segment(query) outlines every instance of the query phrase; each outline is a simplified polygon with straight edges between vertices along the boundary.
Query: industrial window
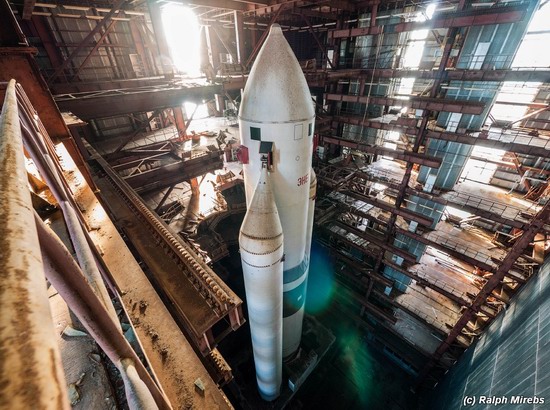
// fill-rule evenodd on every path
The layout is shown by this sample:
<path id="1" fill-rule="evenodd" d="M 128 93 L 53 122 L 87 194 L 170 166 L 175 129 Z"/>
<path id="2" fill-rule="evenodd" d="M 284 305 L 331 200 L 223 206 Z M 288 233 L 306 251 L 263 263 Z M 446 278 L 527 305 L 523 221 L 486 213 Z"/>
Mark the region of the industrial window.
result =
<path id="1" fill-rule="evenodd" d="M 261 129 L 256 127 L 250 127 L 250 131 L 251 139 L 254 140 L 261 141 Z"/>
<path id="2" fill-rule="evenodd" d="M 308 126 L 308 136 L 311 136 L 312 134 L 312 123 L 309 123 Z"/>

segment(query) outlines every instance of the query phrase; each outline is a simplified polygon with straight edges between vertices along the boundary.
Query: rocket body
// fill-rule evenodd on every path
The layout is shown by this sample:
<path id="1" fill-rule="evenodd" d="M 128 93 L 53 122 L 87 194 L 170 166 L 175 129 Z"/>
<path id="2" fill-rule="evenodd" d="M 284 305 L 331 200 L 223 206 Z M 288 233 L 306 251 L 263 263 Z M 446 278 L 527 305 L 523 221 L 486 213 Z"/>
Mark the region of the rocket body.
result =
<path id="1" fill-rule="evenodd" d="M 264 167 L 261 174 L 241 227 L 239 238 L 239 242 L 247 302 L 258 388 L 263 400 L 271 401 L 279 396 L 282 379 L 282 329 L 283 251 L 283 233 L 267 171 Z"/>
<path id="2" fill-rule="evenodd" d="M 262 155 L 259 148 L 271 143 L 272 162 L 270 166 L 270 176 L 277 209 L 279 214 L 284 236 L 283 289 L 283 357 L 288 358 L 297 351 L 301 338 L 309 263 L 309 248 L 311 241 L 311 228 L 308 224 L 310 212 L 310 185 L 315 113 L 308 86 L 298 62 L 279 26 L 275 24 L 271 28 L 263 46 L 258 55 L 250 73 L 244 92 L 239 114 L 239 123 L 241 135 L 241 144 L 248 149 L 248 163 L 243 164 L 247 206 L 250 206 L 262 169 Z"/>

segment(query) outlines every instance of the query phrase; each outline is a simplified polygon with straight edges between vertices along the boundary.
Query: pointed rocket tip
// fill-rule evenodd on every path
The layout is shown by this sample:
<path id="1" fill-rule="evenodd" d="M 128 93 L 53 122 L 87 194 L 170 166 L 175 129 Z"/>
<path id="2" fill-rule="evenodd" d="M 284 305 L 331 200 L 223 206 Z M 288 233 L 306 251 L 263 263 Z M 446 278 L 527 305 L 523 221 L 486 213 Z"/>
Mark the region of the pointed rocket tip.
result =
<path id="1" fill-rule="evenodd" d="M 269 35 L 282 35 L 282 30 L 280 25 L 276 23 L 272 24 L 269 31 Z"/>

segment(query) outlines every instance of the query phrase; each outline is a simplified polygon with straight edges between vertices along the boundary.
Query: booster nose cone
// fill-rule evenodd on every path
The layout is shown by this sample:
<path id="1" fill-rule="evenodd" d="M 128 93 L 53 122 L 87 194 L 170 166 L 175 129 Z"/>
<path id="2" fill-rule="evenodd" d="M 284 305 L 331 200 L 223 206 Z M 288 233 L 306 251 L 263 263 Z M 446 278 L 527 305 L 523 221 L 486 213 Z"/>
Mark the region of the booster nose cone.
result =
<path id="1" fill-rule="evenodd" d="M 241 227 L 239 241 L 242 247 L 253 254 L 260 255 L 265 255 L 270 254 L 282 246 L 283 240 L 283 233 L 277 208 L 266 169 L 263 168 L 257 186 Z"/>
<path id="2" fill-rule="evenodd" d="M 313 118 L 315 114 L 309 89 L 301 68 L 290 46 L 286 40 L 279 25 L 275 24 L 271 26 L 270 31 L 255 61 L 246 84 L 240 109 L 239 116 L 242 120 L 252 120 L 256 122 L 265 122 L 269 123 L 291 121 L 302 121 Z"/>

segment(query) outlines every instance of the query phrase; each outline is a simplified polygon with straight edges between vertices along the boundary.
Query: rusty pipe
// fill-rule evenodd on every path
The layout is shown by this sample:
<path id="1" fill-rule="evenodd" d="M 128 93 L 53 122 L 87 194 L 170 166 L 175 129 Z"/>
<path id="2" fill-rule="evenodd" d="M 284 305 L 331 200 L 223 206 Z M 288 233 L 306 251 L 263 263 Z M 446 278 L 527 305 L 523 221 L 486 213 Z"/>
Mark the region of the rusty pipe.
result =
<path id="1" fill-rule="evenodd" d="M 172 408 L 161 387 L 157 385 L 128 342 L 115 322 L 109 315 L 104 305 L 88 283 L 80 268 L 70 253 L 58 237 L 42 220 L 36 213 L 34 217 L 38 233 L 46 275 L 49 280 L 90 334 L 121 373 L 126 387 L 126 393 L 129 405 L 135 410 L 159 408 L 163 410 Z"/>
<path id="2" fill-rule="evenodd" d="M 81 221 L 75 210 L 76 204 L 68 187 L 61 176 L 58 164 L 52 159 L 46 143 L 39 135 L 39 131 L 36 127 L 34 116 L 25 98 L 23 98 L 21 116 L 25 147 L 31 156 L 40 173 L 58 202 L 63 214 L 66 225 L 81 268 L 91 286 L 102 301 L 111 317 L 118 323 L 117 316 L 99 270 Z"/>
<path id="3" fill-rule="evenodd" d="M 36 408 L 45 409 L 70 409 L 59 351 L 53 327 L 37 233 L 27 179 L 15 88 L 15 80 L 11 80 L 8 85 L 0 119 L 0 217 L 2 222 L 0 233 L 0 409 L 21 409 Z"/>

